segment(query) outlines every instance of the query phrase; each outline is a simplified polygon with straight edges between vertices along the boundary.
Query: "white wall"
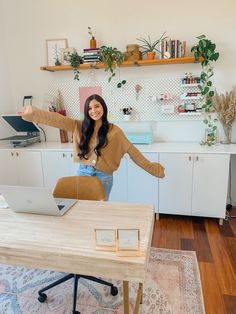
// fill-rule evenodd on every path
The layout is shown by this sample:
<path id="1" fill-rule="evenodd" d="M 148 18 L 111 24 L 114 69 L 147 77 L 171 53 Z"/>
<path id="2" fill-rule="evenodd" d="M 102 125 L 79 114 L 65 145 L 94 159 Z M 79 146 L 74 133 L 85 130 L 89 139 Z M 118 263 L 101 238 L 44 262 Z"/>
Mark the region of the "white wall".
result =
<path id="1" fill-rule="evenodd" d="M 115 46 L 124 52 L 127 44 L 138 43 L 136 38 L 149 35 L 156 40 L 165 30 L 169 36 L 187 41 L 188 49 L 196 42 L 195 37 L 204 33 L 217 45 L 217 49 L 220 53 L 220 58 L 215 65 L 214 83 L 218 91 L 228 91 L 236 81 L 236 59 L 235 22 L 236 2 L 232 0 L 217 2 L 213 0 L 200 0 L 194 3 L 188 0 L 184 0 L 180 2 L 172 1 L 167 2 L 163 1 L 151 0 L 142 3 L 132 0 L 124 0 L 116 1 L 100 0 L 100 2 L 71 0 L 64 1 L 60 0 L 0 0 L 0 10 L 1 52 L 5 54 L 0 56 L 0 113 L 20 109 L 24 95 L 33 95 L 34 99 L 33 104 L 39 106 L 43 104 L 45 89 L 52 80 L 65 78 L 73 73 L 50 73 L 38 70 L 40 66 L 46 64 L 46 57 L 45 40 L 55 38 L 68 38 L 69 46 L 77 48 L 79 53 L 89 45 L 89 37 L 86 27 L 91 26 L 95 33 L 99 45 L 105 44 Z M 203 128 L 201 122 L 162 122 L 156 124 L 155 134 L 157 139 L 164 141 L 198 141 L 202 139 Z M 137 69 L 132 68 L 122 69 L 125 78 L 150 78 L 168 74 L 181 76 L 186 70 L 186 65 L 165 65 L 167 66 L 144 67 Z M 97 79 L 105 77 L 101 69 L 97 75 Z M 191 72 L 193 65 L 189 64 L 186 71 Z M 236 140 L 236 127 L 233 131 L 233 140 Z"/>

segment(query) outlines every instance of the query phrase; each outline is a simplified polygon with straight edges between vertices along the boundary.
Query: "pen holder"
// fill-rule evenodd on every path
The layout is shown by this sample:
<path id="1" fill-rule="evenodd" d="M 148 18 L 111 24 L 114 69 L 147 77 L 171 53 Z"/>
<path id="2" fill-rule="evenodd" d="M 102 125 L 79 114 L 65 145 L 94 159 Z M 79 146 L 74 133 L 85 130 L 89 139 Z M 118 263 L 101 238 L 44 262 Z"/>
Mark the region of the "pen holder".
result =
<path id="1" fill-rule="evenodd" d="M 60 132 L 60 139 L 61 143 L 67 143 L 68 141 L 68 135 L 67 131 L 59 129 L 61 130 L 59 130 Z M 60 110 L 58 113 L 62 115 L 66 116 L 66 111 L 64 110 Z"/>

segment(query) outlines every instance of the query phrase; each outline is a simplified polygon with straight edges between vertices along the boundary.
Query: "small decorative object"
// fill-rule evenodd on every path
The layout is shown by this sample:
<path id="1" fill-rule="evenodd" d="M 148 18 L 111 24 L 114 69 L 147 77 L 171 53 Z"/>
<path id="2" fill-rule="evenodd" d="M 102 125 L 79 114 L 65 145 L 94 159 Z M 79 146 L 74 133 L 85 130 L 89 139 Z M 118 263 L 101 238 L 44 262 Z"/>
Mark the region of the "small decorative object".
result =
<path id="1" fill-rule="evenodd" d="M 162 37 L 164 36 L 166 32 L 164 32 L 159 39 L 158 39 L 154 41 L 151 40 L 150 36 L 148 36 L 148 40 L 142 37 L 136 39 L 142 43 L 142 45 L 140 46 L 142 49 L 142 54 L 146 54 L 148 59 L 150 60 L 155 59 L 156 51 L 160 53 L 162 52 L 160 50 L 156 48 L 158 44 L 162 43 L 161 42 L 167 38 L 168 37 Z"/>
<path id="2" fill-rule="evenodd" d="M 62 115 L 66 116 L 66 111 L 64 105 L 64 103 L 60 90 L 58 90 L 58 94 L 57 97 L 53 97 L 53 98 L 49 103 L 49 111 L 53 112 L 57 112 Z M 68 133 L 64 130 L 60 130 L 60 135 L 61 143 L 67 143 L 68 141 Z"/>
<path id="3" fill-rule="evenodd" d="M 97 47 L 97 43 L 91 28 L 89 25 L 88 29 L 88 33 L 89 33 L 91 37 L 90 42 L 90 49 L 96 49 Z"/>
<path id="4" fill-rule="evenodd" d="M 124 251 L 122 250 L 128 251 L 139 250 L 140 248 L 140 230 L 138 229 L 117 229 L 117 250 L 120 251 Z"/>
<path id="5" fill-rule="evenodd" d="M 139 60 L 142 60 L 142 54 L 139 50 L 139 45 L 135 44 L 130 44 L 126 46 L 127 51 L 125 52 L 124 53 L 125 57 L 125 61 L 133 61 L 135 62 Z"/>
<path id="6" fill-rule="evenodd" d="M 218 121 L 217 119 L 212 117 L 213 116 L 209 114 L 208 113 L 203 121 L 206 125 L 205 134 L 205 140 L 204 140 L 199 144 L 204 145 L 206 145 L 211 146 L 216 144 L 217 140 L 217 129 L 216 122 Z"/>
<path id="7" fill-rule="evenodd" d="M 236 86 L 234 86 L 232 90 L 232 91 L 228 92 L 227 91 L 225 95 L 223 94 L 218 94 L 216 90 L 215 92 L 215 96 L 214 94 L 213 99 L 214 108 L 217 114 L 218 118 L 222 125 L 225 135 L 225 139 L 221 142 L 224 144 L 230 144 L 231 140 L 232 124 L 236 117 Z"/>
<path id="8" fill-rule="evenodd" d="M 122 108 L 122 111 L 124 115 L 124 119 L 125 121 L 129 121 L 130 120 L 130 116 L 132 112 L 133 108 L 132 110 L 132 107 L 128 107 L 126 108 Z"/>
<path id="9" fill-rule="evenodd" d="M 199 40 L 197 44 L 191 48 L 191 52 L 193 52 L 195 60 L 198 61 L 200 57 L 204 59 L 201 61 L 202 71 L 200 76 L 201 82 L 198 86 L 199 90 L 204 98 L 204 103 L 202 106 L 202 110 L 208 113 L 212 111 L 213 107 L 213 102 L 212 100 L 214 95 L 214 91 L 212 82 L 210 78 L 214 75 L 213 67 L 212 62 L 217 61 L 219 57 L 219 53 L 215 51 L 216 45 L 209 40 L 205 35 L 200 35 L 202 36 L 195 37 Z M 208 141 L 204 142 L 208 145 Z M 216 124 L 214 127 L 217 128 Z"/>
<path id="10" fill-rule="evenodd" d="M 101 60 L 105 65 L 105 71 L 111 72 L 110 73 L 110 75 L 108 79 L 108 82 L 111 82 L 112 78 L 116 75 L 116 70 L 119 69 L 119 68 L 121 64 L 124 60 L 124 54 L 116 48 L 106 46 L 102 46 L 100 49 Z M 117 85 L 118 88 L 121 88 L 125 83 L 126 85 L 126 80 L 123 80 L 119 79 L 119 81 Z"/>
<path id="11" fill-rule="evenodd" d="M 138 84 L 135 85 L 136 98 L 137 102 L 139 99 L 139 94 L 142 89 L 142 86 Z"/>
<path id="12" fill-rule="evenodd" d="M 48 39 L 50 40 L 46 40 L 47 56 L 47 64 L 48 66 L 61 65 L 61 49 L 68 48 L 67 39 Z"/>
<path id="13" fill-rule="evenodd" d="M 73 48 L 62 48 L 61 51 L 61 64 L 64 65 L 69 65 L 71 62 L 71 56 L 75 51 L 75 49 Z"/>
<path id="14" fill-rule="evenodd" d="M 95 234 L 95 238 L 96 250 L 117 251 L 116 250 L 116 230 L 114 229 L 96 229 L 94 230 Z"/>
<path id="15" fill-rule="evenodd" d="M 75 50 L 73 53 L 68 53 L 70 60 L 70 64 L 73 69 L 74 75 L 74 80 L 78 80 L 79 82 L 79 75 L 80 73 L 78 69 L 80 65 L 81 64 L 83 63 L 82 59 Z"/>
<path id="16" fill-rule="evenodd" d="M 174 113 L 174 111 L 175 109 L 173 104 L 163 104 L 165 105 L 161 105 L 161 112 L 163 113 L 170 114 Z"/>

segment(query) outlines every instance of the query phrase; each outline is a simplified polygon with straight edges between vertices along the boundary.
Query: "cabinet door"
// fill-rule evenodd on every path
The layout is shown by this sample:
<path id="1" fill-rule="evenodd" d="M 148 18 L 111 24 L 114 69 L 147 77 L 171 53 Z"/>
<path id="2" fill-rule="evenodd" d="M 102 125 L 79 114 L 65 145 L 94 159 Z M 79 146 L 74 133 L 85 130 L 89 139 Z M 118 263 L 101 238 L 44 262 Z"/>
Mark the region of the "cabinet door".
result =
<path id="1" fill-rule="evenodd" d="M 165 178 L 160 180 L 159 181 L 159 212 L 162 213 L 170 214 L 191 215 L 191 200 L 192 182 L 192 178 L 193 156 L 190 154 L 166 153 L 160 153 L 160 162 L 165 168 Z"/>
<path id="2" fill-rule="evenodd" d="M 158 203 L 158 178 L 151 175 L 144 170 L 138 166 L 128 157 L 128 202 L 134 203 L 147 204 L 152 204 L 155 206 L 155 210 L 157 213 Z M 143 155 L 149 160 L 153 162 L 158 162 L 158 153 L 144 153 Z"/>
<path id="3" fill-rule="evenodd" d="M 18 151 L 14 154 L 16 154 L 16 159 L 18 178 L 18 183 L 19 185 L 28 186 L 43 186 L 43 174 L 41 158 L 41 154 L 40 152 L 32 151 Z"/>
<path id="4" fill-rule="evenodd" d="M 69 173 L 70 176 L 75 176 L 78 168 L 79 167 L 79 163 L 75 163 L 73 160 L 73 154 L 72 152 L 68 153 L 70 152 L 67 153 L 68 157 Z"/>
<path id="5" fill-rule="evenodd" d="M 45 186 L 50 188 L 51 189 L 53 188 L 57 180 L 61 177 L 70 175 L 69 168 L 69 161 L 71 161 L 70 153 L 61 151 L 45 151 L 43 152 L 42 153 L 42 160 L 44 179 L 44 184 Z"/>
<path id="6" fill-rule="evenodd" d="M 113 173 L 113 185 L 109 199 L 109 201 L 122 202 L 127 202 L 127 156 L 125 156 L 121 161 L 120 165 L 118 169 L 118 170 Z"/>
<path id="7" fill-rule="evenodd" d="M 1 150 L 0 153 L 0 184 L 11 185 L 17 185 L 18 183 L 18 177 L 16 165 L 16 161 L 15 154 L 14 150 L 10 151 L 6 150 Z"/>
<path id="8" fill-rule="evenodd" d="M 224 218 L 225 217 L 225 213 L 227 198 L 228 179 L 229 171 L 229 167 L 230 155 L 224 154 L 197 154 L 194 156 L 193 179 L 192 209 L 192 215 L 201 216 Z"/>

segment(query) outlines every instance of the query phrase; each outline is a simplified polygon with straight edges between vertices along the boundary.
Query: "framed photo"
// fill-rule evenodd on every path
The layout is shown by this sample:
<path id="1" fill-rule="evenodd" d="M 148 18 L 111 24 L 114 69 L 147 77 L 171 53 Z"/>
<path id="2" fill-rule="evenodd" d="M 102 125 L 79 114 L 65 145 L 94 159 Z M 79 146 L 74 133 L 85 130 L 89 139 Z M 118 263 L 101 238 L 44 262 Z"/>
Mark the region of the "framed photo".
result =
<path id="1" fill-rule="evenodd" d="M 103 250 L 116 251 L 116 238 L 117 238 L 115 229 L 95 229 L 95 235 L 96 249 L 99 250 Z"/>
<path id="2" fill-rule="evenodd" d="M 140 230 L 138 229 L 118 229 L 117 232 L 117 240 L 118 242 L 117 247 L 118 251 L 137 250 L 141 249 L 140 248 Z"/>
<path id="3" fill-rule="evenodd" d="M 61 61 L 62 65 L 68 65 L 68 64 L 70 65 L 71 58 L 69 54 L 71 54 L 75 52 L 75 49 L 73 48 L 62 48 L 61 51 Z"/>
<path id="4" fill-rule="evenodd" d="M 47 65 L 49 66 L 60 65 L 61 63 L 61 49 L 67 48 L 68 46 L 68 44 L 67 39 L 48 39 L 50 40 L 46 40 L 47 58 Z"/>

